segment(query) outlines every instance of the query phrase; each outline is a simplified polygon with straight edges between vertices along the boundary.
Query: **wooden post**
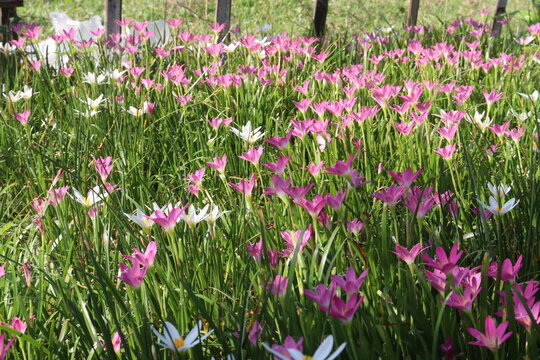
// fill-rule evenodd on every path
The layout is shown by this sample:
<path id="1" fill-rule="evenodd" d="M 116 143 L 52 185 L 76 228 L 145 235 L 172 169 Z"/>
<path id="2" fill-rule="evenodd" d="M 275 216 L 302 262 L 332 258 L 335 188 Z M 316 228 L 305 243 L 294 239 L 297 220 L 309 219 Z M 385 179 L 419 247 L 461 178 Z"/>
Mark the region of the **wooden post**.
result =
<path id="1" fill-rule="evenodd" d="M 326 21 L 328 10 L 328 6 L 329 0 L 316 0 L 315 10 L 314 17 L 314 27 L 316 36 L 320 39 L 324 36 Z"/>
<path id="2" fill-rule="evenodd" d="M 19 7 L 23 6 L 23 0 L 0 0 L 0 25 L 9 25 L 9 21 L 10 17 L 12 17 L 16 16 L 16 8 Z"/>
<path id="3" fill-rule="evenodd" d="M 507 0 L 498 0 L 493 22 L 491 32 L 494 37 L 498 36 L 502 27 L 502 25 L 499 21 L 506 12 Z"/>
<path id="4" fill-rule="evenodd" d="M 116 24 L 115 20 L 120 20 L 122 17 L 121 13 L 122 7 L 122 0 L 105 0 L 105 26 L 107 35 L 121 32 L 120 25 Z"/>
<path id="5" fill-rule="evenodd" d="M 218 40 L 219 42 L 223 41 L 227 41 L 230 27 L 231 7 L 232 0 L 216 0 L 216 8 L 215 19 L 217 23 L 221 24 L 225 24 L 225 26 L 219 35 Z"/>
<path id="6" fill-rule="evenodd" d="M 407 19 L 407 26 L 411 27 L 417 25 L 417 21 L 419 8 L 420 4 L 420 0 L 410 0 L 409 11 Z"/>

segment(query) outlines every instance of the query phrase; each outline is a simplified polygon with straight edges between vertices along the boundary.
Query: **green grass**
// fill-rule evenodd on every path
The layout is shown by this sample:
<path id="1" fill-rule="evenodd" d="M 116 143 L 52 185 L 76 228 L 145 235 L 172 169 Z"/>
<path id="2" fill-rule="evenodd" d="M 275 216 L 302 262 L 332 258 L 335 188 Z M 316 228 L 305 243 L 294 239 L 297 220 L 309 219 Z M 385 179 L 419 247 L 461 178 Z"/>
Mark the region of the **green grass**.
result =
<path id="1" fill-rule="evenodd" d="M 314 2 L 310 0 L 277 0 L 273 1 L 251 0 L 238 0 L 233 2 L 231 21 L 232 25 L 240 25 L 243 32 L 255 32 L 257 27 L 268 23 L 272 25 L 271 33 L 308 34 L 311 29 Z M 339 0 L 332 0 L 330 4 L 327 23 L 330 34 L 346 33 L 365 32 L 376 27 L 400 26 L 405 23 L 408 10 L 408 2 L 403 0 L 366 1 L 356 0 L 349 1 Z M 139 21 L 175 18 L 179 17 L 186 20 L 195 31 L 202 31 L 206 25 L 214 21 L 215 1 L 205 0 L 145 1 L 142 8 L 138 0 L 123 0 L 123 17 L 135 19 Z M 104 2 L 92 0 L 33 0 L 20 10 L 19 15 L 25 22 L 34 22 L 45 25 L 49 23 L 48 13 L 54 11 L 64 12 L 74 19 L 82 20 L 98 14 L 104 19 Z M 496 1 L 433 0 L 421 2 L 419 14 L 419 24 L 438 25 L 442 22 L 448 22 L 459 16 L 476 17 L 481 9 L 488 7 L 493 14 Z M 531 1 L 527 0 L 508 1 L 508 13 L 531 10 Z"/>
<path id="2" fill-rule="evenodd" d="M 283 22 L 296 8 L 276 1 L 259 17 L 242 16 L 244 31 L 251 31 L 273 13 L 273 31 L 293 31 L 296 37 L 271 39 L 260 51 L 243 45 L 218 59 L 206 53 L 207 40 L 185 43 L 177 37 L 161 48 L 173 51 L 161 59 L 147 42 L 132 53 L 112 53 L 101 42 L 79 49 L 71 42 L 65 52 L 74 74 L 67 76 L 44 62 L 36 71 L 22 49 L 0 54 L 0 78 L 7 94 L 31 86 L 34 95 L 16 102 L 0 97 L 0 263 L 6 262 L 6 274 L 0 278 L 0 321 L 9 322 L 17 316 L 29 325 L 24 334 L 0 325 L 0 333 L 16 339 L 8 356 L 13 359 L 206 359 L 234 354 L 237 359 L 270 359 L 261 343 L 282 344 L 287 336 L 304 339 L 304 352 L 311 355 L 327 335 L 333 334 L 336 344 L 347 343 L 342 359 L 441 359 L 441 345 L 451 336 L 457 353 L 468 359 L 538 358 L 538 325 L 534 323 L 528 332 L 513 311 L 522 301 L 518 295 L 504 307 L 499 290 L 510 299 L 513 282 L 485 276 L 492 262 L 524 260 L 515 280 L 519 285 L 539 279 L 540 172 L 539 161 L 540 104 L 518 94 L 538 91 L 540 37 L 523 47 L 515 42 L 517 26 L 529 25 L 516 19 L 516 28 L 506 28 L 497 40 L 485 34 L 478 37 L 478 57 L 474 61 L 468 24 L 449 34 L 442 25 L 414 37 L 428 50 L 418 55 L 409 35 L 399 29 L 387 35 L 387 41 L 364 43 L 335 29 L 329 42 L 304 45 L 298 34 L 306 34 L 309 2 L 298 3 L 298 24 Z M 482 288 L 468 313 L 446 305 L 451 296 L 475 284 L 468 277 L 455 286 L 449 274 L 441 295 L 428 281 L 425 270 L 433 270 L 419 257 L 409 267 L 392 253 L 398 244 L 410 248 L 420 242 L 432 258 L 438 246 L 447 253 L 456 242 L 464 253 L 456 264 L 480 275 Z M 323 207 L 328 222 L 313 216 L 290 199 L 263 194 L 273 184 L 273 172 L 239 158 L 245 151 L 264 145 L 260 163 L 276 162 L 281 155 L 291 157 L 283 175 L 294 186 L 313 186 L 306 198 L 346 191 L 343 208 Z M 357 275 L 368 269 L 367 279 L 355 294 L 365 299 L 349 323 L 344 323 L 319 308 L 304 292 L 320 285 L 329 286 L 333 275 L 342 275 L 352 267 Z M 226 212 L 215 224 L 204 220 L 192 227 L 183 219 L 168 233 L 156 224 L 147 232 L 124 216 L 138 208 L 150 215 L 154 201 L 161 206 L 180 202 L 202 208 L 209 203 Z M 388 206 L 371 195 L 396 184 L 387 171 L 401 172 L 408 168 L 423 171 L 414 183 L 425 202 L 440 200 L 427 194 L 450 192 L 460 212 L 452 213 L 447 205 L 436 206 L 423 217 L 417 217 L 419 208 L 407 208 L 402 204 L 416 195 L 407 191 L 396 206 Z M 180 357 L 158 346 L 151 327 L 161 330 L 165 321 L 173 323 L 183 335 L 201 319 L 214 333 L 202 343 Z M 249 145 L 225 126 L 213 129 L 208 120 L 231 117 L 237 130 L 249 121 L 265 133 L 264 138 L 285 137 L 296 122 L 316 120 L 319 127 L 303 137 L 293 136 L 288 147 L 279 150 L 260 139 Z M 519 142 L 463 118 L 452 141 L 439 136 L 442 112 L 459 110 L 467 113 L 484 112 L 497 126 L 509 121 L 509 129 L 525 129 Z M 120 187 L 95 206 L 95 217 L 88 216 L 90 208 L 74 200 L 74 188 L 85 194 L 94 186 L 105 187 L 92 158 L 111 156 L 113 168 L 107 180 Z M 124 255 L 132 255 L 134 248 L 143 251 L 151 241 L 157 242 L 157 256 L 137 289 L 118 278 L 120 264 L 133 265 Z M 497 352 L 468 344 L 474 340 L 467 328 L 482 330 L 487 315 L 506 322 L 512 335 Z M 520 203 L 506 214 L 485 220 L 471 212 L 490 197 L 488 183 L 512 186 L 504 200 L 516 199 Z M 312 103 L 347 99 L 346 90 L 356 101 L 340 115 L 299 110 L 292 102 L 307 99 Z M 274 264 L 267 252 L 285 250 L 284 232 L 307 230 L 311 225 L 312 235 L 304 250 L 298 245 Z M 376 92 L 386 85 L 403 87 L 371 118 L 349 121 L 348 115 L 359 118 L 367 107 L 377 107 Z M 90 72 L 101 74 L 133 67 L 143 68 L 141 75 L 125 74 L 123 81 L 92 84 L 83 81 Z M 163 3 L 143 10 L 126 2 L 127 17 L 150 19 L 163 17 Z M 356 187 L 351 182 L 352 176 L 329 175 L 331 168 L 348 159 L 350 168 L 370 182 Z M 430 102 L 428 117 L 404 136 L 396 128 Z M 410 93 L 403 85 L 412 80 L 422 92 L 404 115 L 393 109 Z M 28 22 L 60 3 L 36 2 L 19 13 Z M 289 279 L 284 297 L 274 296 L 265 285 L 277 275 Z M 335 3 L 342 10 L 339 23 L 348 34 L 358 31 L 342 18 L 360 14 L 367 20 L 366 10 L 345 11 L 344 3 Z M 199 169 L 207 169 L 197 196 L 190 192 L 188 177 Z M 257 180 L 250 198 L 228 185 L 253 177 Z M 48 190 L 69 185 L 68 194 L 58 206 L 51 205 Z M 223 176 L 205 164 L 225 154 L 229 159 Z M 176 31 L 208 31 L 205 22 L 191 19 Z M 76 2 L 60 5 L 73 7 L 73 18 L 84 18 L 95 13 Z M 457 86 L 475 86 L 470 97 L 458 105 L 455 100 Z M 252 346 L 247 336 L 257 320 L 265 329 Z M 245 248 L 263 239 L 262 257 L 257 261 Z M 433 151 L 452 143 L 457 148 L 449 161 Z M 487 106 L 483 90 L 505 93 L 493 106 Z M 114 353 L 109 340 L 118 331 L 123 342 L 119 355 Z M 155 104 L 154 110 L 134 117 L 129 108 L 142 109 L 146 101 Z M 79 115 L 91 109 L 86 100 L 103 97 L 91 117 Z M 167 74 L 173 67 L 190 81 L 176 83 Z M 356 234 L 348 230 L 347 221 L 359 219 L 364 227 Z M 455 86 L 450 93 L 430 89 L 429 82 Z M 320 161 L 326 162 L 318 176 L 305 169 Z M 384 26 L 383 20 L 370 16 L 363 27 Z M 448 2 L 430 6 L 448 6 L 445 17 L 461 10 Z M 36 199 L 49 199 L 38 213 L 31 206 Z M 15 118 L 25 110 L 31 113 L 26 126 Z M 227 77 L 244 76 L 239 86 L 227 84 Z M 311 54 L 329 53 L 325 61 L 316 61 Z M 449 55 L 434 56 L 446 43 Z M 295 89 L 309 80 L 306 95 Z M 255 10 L 239 2 L 243 15 Z M 351 298 L 340 289 L 334 294 L 343 300 Z M 185 105 L 177 101 L 178 96 L 192 96 Z M 192 1 L 199 15 L 204 3 Z M 29 269 L 32 278 L 26 280 L 22 267 Z M 530 115 L 517 118 L 510 110 Z M 481 67 L 491 60 L 493 67 Z M 486 150 L 498 146 L 494 154 Z"/>

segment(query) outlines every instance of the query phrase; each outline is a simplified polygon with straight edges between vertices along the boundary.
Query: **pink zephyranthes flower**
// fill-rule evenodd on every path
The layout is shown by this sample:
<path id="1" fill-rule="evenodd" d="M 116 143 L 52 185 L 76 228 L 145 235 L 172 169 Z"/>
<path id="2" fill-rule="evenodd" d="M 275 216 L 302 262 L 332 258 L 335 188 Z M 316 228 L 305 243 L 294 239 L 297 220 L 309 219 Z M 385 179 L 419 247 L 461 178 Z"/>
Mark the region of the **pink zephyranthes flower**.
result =
<path id="1" fill-rule="evenodd" d="M 409 265 L 413 264 L 417 256 L 426 249 L 429 247 L 426 247 L 422 248 L 422 243 L 418 243 L 412 247 L 411 250 L 410 250 L 398 244 L 395 245 L 396 252 L 391 252 L 395 254 L 402 260 Z"/>
<path id="2" fill-rule="evenodd" d="M 95 167 L 96 171 L 100 176 L 101 177 L 102 181 L 106 181 L 112 170 L 113 166 L 112 164 L 111 166 L 112 159 L 113 158 L 109 156 L 104 158 L 102 157 L 97 158 L 93 158 L 93 160 Z"/>
<path id="3" fill-rule="evenodd" d="M 485 333 L 482 333 L 476 329 L 470 328 L 467 329 L 470 334 L 478 340 L 468 344 L 474 345 L 483 346 L 487 348 L 492 351 L 498 350 L 503 342 L 504 342 L 511 336 L 512 332 L 505 333 L 508 326 L 508 322 L 506 321 L 497 326 L 491 316 L 487 316 L 485 320 Z"/>

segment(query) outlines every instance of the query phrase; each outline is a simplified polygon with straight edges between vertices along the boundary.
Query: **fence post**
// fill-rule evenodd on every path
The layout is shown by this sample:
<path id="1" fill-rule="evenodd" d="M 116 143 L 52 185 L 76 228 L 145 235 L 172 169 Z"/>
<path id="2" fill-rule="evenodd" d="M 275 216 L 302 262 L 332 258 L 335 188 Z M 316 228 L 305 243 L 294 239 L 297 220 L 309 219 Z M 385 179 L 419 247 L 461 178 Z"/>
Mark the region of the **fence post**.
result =
<path id="1" fill-rule="evenodd" d="M 117 33 L 121 33 L 120 25 L 116 24 L 115 20 L 120 20 L 122 16 L 122 0 L 105 0 L 105 24 L 107 36 L 111 34 Z"/>
<path id="2" fill-rule="evenodd" d="M 418 15 L 420 3 L 420 0 L 410 0 L 409 11 L 407 19 L 407 26 L 412 27 L 412 26 L 416 26 L 417 22 Z"/>
<path id="3" fill-rule="evenodd" d="M 219 35 L 218 40 L 220 42 L 228 39 L 228 35 L 230 27 L 231 6 L 232 0 L 216 0 L 216 15 L 215 19 L 217 23 L 221 24 L 225 24 L 225 26 Z"/>
<path id="4" fill-rule="evenodd" d="M 316 0 L 315 10 L 314 15 L 314 27 L 316 36 L 321 40 L 324 34 L 326 21 L 328 10 L 328 4 L 329 0 Z"/>
<path id="5" fill-rule="evenodd" d="M 506 12 L 507 0 L 498 0 L 493 22 L 491 32 L 494 37 L 498 36 L 502 27 L 502 25 L 499 21 Z"/>

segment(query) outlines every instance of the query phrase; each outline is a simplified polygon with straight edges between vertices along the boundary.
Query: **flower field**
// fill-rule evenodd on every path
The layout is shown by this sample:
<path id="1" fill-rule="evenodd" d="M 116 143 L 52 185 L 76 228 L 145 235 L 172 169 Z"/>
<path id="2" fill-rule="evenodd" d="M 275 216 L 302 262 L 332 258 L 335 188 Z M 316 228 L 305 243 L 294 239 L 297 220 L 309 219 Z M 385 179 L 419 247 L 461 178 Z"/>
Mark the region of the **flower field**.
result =
<path id="1" fill-rule="evenodd" d="M 101 26 L 85 35 L 66 28 L 40 43 L 42 28 L 35 24 L 16 24 L 18 38 L 0 46 L 2 97 L 0 101 L 0 290 L 0 359 L 415 359 L 539 359 L 540 287 L 539 278 L 540 166 L 540 23 L 530 24 L 523 33 L 511 34 L 505 22 L 498 38 L 490 36 L 491 18 L 484 12 L 477 19 L 461 18 L 443 26 L 381 31 L 326 39 L 280 35 L 245 34 L 233 28 L 227 43 L 217 42 L 221 24 L 210 24 L 204 33 L 194 33 L 179 18 L 160 24 L 121 20 L 122 34 L 105 35 Z"/>

